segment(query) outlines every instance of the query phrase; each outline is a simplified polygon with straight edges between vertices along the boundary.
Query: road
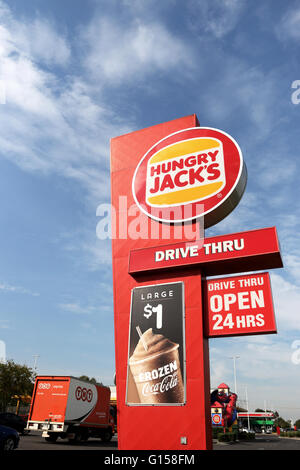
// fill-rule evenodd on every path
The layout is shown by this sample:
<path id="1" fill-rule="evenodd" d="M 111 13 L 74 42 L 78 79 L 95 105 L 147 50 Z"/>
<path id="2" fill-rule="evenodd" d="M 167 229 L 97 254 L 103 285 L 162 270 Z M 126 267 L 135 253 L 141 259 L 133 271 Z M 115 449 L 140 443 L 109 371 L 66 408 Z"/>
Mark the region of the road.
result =
<path id="1" fill-rule="evenodd" d="M 34 432 L 30 432 L 30 434 L 21 437 L 18 450 L 48 450 L 64 450 L 81 451 L 92 450 L 117 451 L 117 436 L 113 436 L 111 443 L 104 443 L 99 439 L 92 438 L 85 442 L 80 444 L 72 445 L 66 440 L 59 440 L 55 443 L 48 443 L 42 438 L 40 433 Z M 214 450 L 218 451 L 251 450 L 300 450 L 300 439 L 279 438 L 275 435 L 256 435 L 256 439 L 253 441 L 242 441 L 232 444 L 218 443 L 214 443 Z"/>
<path id="2" fill-rule="evenodd" d="M 117 450 L 117 438 L 115 435 L 112 439 L 110 443 L 103 443 L 101 439 L 91 438 L 86 442 L 81 443 L 77 444 L 71 444 L 65 439 L 60 439 L 55 443 L 51 443 L 46 441 L 42 438 L 41 433 L 35 431 L 31 431 L 30 433 L 21 437 L 18 449 L 16 450 L 48 450 L 66 450 L 70 451 L 87 450 Z"/>
<path id="3" fill-rule="evenodd" d="M 269 451 L 278 450 L 300 450 L 300 439 L 284 438 L 279 438 L 275 435 L 261 435 L 259 433 L 253 441 L 241 441 L 236 443 L 230 444 L 226 444 L 222 443 L 214 444 L 214 450 L 220 450 L 224 451 L 229 450 L 229 451 L 238 450 L 265 450 Z"/>

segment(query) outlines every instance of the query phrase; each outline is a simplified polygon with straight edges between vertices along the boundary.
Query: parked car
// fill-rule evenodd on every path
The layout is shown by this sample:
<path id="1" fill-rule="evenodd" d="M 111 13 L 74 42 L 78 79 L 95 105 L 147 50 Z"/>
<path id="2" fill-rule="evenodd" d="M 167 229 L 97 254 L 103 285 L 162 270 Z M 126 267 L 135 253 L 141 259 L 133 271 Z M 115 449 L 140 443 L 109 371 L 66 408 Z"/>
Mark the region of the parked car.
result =
<path id="1" fill-rule="evenodd" d="M 239 430 L 241 431 L 239 432 L 252 433 L 252 434 L 255 433 L 255 431 L 251 429 L 246 428 L 243 428 Z"/>
<path id="2" fill-rule="evenodd" d="M 0 413 L 0 425 L 1 425 L 7 426 L 14 429 L 20 433 L 23 434 L 26 426 L 26 421 L 21 417 L 13 413 L 6 412 L 4 413 Z"/>
<path id="3" fill-rule="evenodd" d="M 18 432 L 14 429 L 10 428 L 6 426 L 0 425 L 0 451 L 11 451 L 17 448 L 18 447 L 20 438 Z"/>

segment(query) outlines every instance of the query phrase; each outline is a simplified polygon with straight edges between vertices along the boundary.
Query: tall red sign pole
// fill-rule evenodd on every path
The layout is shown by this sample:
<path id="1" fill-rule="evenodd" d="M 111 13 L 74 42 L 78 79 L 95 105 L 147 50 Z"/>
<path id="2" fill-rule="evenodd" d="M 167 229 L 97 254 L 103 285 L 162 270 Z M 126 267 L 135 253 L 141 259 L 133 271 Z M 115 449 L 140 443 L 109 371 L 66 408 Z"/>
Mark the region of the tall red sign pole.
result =
<path id="1" fill-rule="evenodd" d="M 120 450 L 203 450 L 212 448 L 210 405 L 210 379 L 208 341 L 210 326 L 215 329 L 214 309 L 222 320 L 227 318 L 227 308 L 236 297 L 239 310 L 248 307 L 246 290 L 226 292 L 226 284 L 222 284 L 222 294 L 207 295 L 203 276 L 277 267 L 282 266 L 276 235 L 272 229 L 263 235 L 270 239 L 254 252 L 256 234 L 239 234 L 201 243 L 196 230 L 200 216 L 206 227 L 213 225 L 230 213 L 240 200 L 246 184 L 246 170 L 238 144 L 224 132 L 213 129 L 200 127 L 196 116 L 192 115 L 115 138 L 111 140 L 111 193 L 113 224 L 112 238 L 116 370 L 118 421 L 118 444 Z M 241 314 L 237 308 L 234 319 L 240 325 L 250 325 L 251 333 L 255 333 L 255 324 Z M 259 290 L 249 297 L 258 309 L 262 299 Z M 262 313 L 256 310 L 257 326 L 262 324 Z M 178 230 L 183 222 L 188 230 L 182 230 L 178 239 Z M 210 307 L 213 311 L 211 321 L 207 319 Z M 264 312 L 272 311 L 267 307 Z"/>

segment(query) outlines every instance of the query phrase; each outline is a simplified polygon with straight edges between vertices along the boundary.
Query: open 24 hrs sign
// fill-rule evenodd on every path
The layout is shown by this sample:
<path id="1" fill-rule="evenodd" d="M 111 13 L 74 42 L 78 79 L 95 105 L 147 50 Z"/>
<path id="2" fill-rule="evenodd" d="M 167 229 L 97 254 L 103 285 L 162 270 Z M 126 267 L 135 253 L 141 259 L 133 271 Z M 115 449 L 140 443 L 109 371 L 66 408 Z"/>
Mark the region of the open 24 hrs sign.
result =
<path id="1" fill-rule="evenodd" d="M 269 276 L 268 272 L 248 275 L 214 279 L 204 281 L 204 296 L 205 328 L 207 337 L 233 336 L 257 334 L 277 333 L 273 307 L 273 303 Z"/>

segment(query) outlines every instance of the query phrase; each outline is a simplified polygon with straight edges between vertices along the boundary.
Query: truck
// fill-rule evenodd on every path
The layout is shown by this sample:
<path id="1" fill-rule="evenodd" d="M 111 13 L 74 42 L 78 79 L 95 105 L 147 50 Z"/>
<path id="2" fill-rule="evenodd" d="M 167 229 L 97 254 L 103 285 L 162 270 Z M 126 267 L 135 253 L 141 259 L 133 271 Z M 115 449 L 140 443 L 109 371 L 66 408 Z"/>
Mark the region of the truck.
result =
<path id="1" fill-rule="evenodd" d="M 115 427 L 114 422 L 114 414 L 110 404 L 110 388 L 101 385 L 97 385 L 69 376 L 37 376 L 35 382 L 26 429 L 29 431 L 41 431 L 44 438 L 50 442 L 56 442 L 57 438 L 67 439 L 73 443 L 85 441 L 90 437 L 99 437 L 105 442 L 109 442 L 114 434 Z"/>

